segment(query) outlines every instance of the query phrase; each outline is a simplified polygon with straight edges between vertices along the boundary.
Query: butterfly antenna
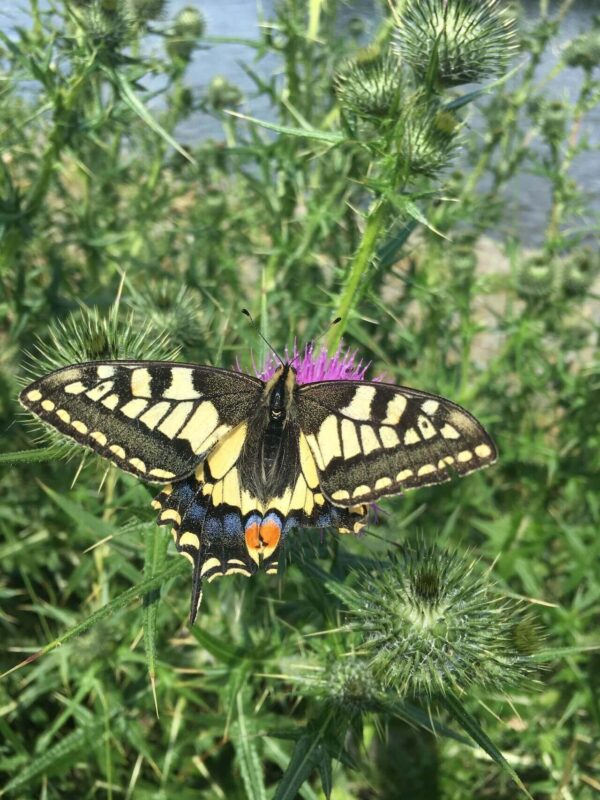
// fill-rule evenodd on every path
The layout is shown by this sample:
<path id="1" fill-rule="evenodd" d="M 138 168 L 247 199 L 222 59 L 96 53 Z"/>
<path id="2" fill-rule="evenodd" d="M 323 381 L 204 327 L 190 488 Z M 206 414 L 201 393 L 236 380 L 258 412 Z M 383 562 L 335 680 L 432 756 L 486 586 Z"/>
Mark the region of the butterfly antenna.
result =
<path id="1" fill-rule="evenodd" d="M 314 350 L 314 348 L 321 340 L 333 327 L 341 322 L 342 317 L 337 317 L 331 321 L 327 327 L 315 338 L 309 341 L 308 346 L 312 346 Z M 292 364 L 295 359 L 300 357 L 303 349 L 300 349 L 292 360 Z"/>
<path id="2" fill-rule="evenodd" d="M 247 308 L 243 308 L 242 313 L 247 316 L 260 337 L 280 363 L 285 367 L 285 362 L 270 343 L 265 337 L 260 330 L 258 326 Z"/>

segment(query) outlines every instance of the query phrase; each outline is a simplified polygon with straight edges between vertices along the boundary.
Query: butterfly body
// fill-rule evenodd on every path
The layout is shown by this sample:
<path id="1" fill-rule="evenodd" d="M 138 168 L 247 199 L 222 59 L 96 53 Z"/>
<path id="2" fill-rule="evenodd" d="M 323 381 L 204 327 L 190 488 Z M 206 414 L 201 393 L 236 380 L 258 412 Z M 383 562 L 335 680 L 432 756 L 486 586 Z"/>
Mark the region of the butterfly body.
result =
<path id="1" fill-rule="evenodd" d="M 495 446 L 475 417 L 447 399 L 411 389 L 378 382 L 338 380 L 299 384 L 294 366 L 283 363 L 267 381 L 237 372 L 198 365 L 162 362 L 108 361 L 71 365 L 38 379 L 21 393 L 21 402 L 45 422 L 143 480 L 164 485 L 153 504 L 160 511 L 158 524 L 171 525 L 178 550 L 193 563 L 192 620 L 196 614 L 203 582 L 224 574 L 252 575 L 261 566 L 268 572 L 277 572 L 281 542 L 293 527 L 334 527 L 341 532 L 358 531 L 366 524 L 368 505 L 385 496 L 451 479 L 452 474 L 465 475 L 495 461 Z"/>

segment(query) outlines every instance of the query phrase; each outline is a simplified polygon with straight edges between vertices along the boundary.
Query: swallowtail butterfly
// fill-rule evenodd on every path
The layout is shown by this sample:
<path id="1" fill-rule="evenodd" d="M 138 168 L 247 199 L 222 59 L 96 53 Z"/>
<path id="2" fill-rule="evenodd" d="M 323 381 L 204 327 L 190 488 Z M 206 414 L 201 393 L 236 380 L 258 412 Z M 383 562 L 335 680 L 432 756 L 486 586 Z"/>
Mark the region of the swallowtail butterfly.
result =
<path id="1" fill-rule="evenodd" d="M 495 445 L 477 420 L 461 407 L 444 398 L 405 387 L 376 382 L 337 380 L 298 385 L 293 364 L 283 363 L 267 382 L 239 372 L 199 365 L 148 361 L 102 361 L 70 365 L 32 382 L 19 396 L 23 405 L 53 427 L 142 480 L 163 485 L 153 504 L 160 512 L 158 524 L 172 526 L 178 551 L 193 564 L 192 623 L 196 617 L 203 581 L 234 573 L 250 576 L 261 566 L 269 573 L 277 572 L 281 543 L 290 529 L 300 526 L 337 528 L 340 532 L 358 531 L 366 524 L 368 505 L 388 495 L 445 481 L 454 473 L 462 476 L 493 463 L 496 457 Z"/>

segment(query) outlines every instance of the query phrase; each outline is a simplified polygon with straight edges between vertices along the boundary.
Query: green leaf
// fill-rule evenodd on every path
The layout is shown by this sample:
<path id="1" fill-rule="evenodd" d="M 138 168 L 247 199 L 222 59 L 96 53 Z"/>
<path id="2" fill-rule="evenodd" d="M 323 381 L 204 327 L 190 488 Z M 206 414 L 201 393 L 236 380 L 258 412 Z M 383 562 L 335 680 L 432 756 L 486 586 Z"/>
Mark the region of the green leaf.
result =
<path id="1" fill-rule="evenodd" d="M 157 588 L 144 595 L 143 606 L 143 622 L 145 657 L 154 697 L 157 715 L 158 717 L 158 708 L 155 689 L 157 620 L 161 589 Z M 164 566 L 169 539 L 156 525 L 152 525 L 146 532 L 145 537 L 146 541 L 144 571 L 144 577 L 148 579 L 156 576 Z"/>
<path id="2" fill-rule="evenodd" d="M 19 770 L 18 774 L 7 783 L 0 792 L 0 796 L 14 791 L 51 768 L 55 767 L 57 761 L 81 750 L 85 747 L 86 751 L 92 746 L 102 741 L 105 734 L 104 728 L 105 722 L 103 718 L 100 722 L 79 729 L 65 736 L 55 745 L 40 755 L 34 756 L 25 767 Z"/>
<path id="3" fill-rule="evenodd" d="M 237 723 L 232 732 L 238 762 L 247 797 L 251 800 L 266 800 L 267 796 L 263 776 L 261 761 L 256 746 L 256 736 L 253 729 L 253 717 L 247 717 L 245 705 L 246 701 L 246 695 L 245 691 L 239 691 L 236 697 Z"/>
<path id="4" fill-rule="evenodd" d="M 326 142 L 333 145 L 337 145 L 346 140 L 342 133 L 323 131 L 309 126 L 303 127 L 294 127 L 281 125 L 269 122 L 229 110 L 226 110 L 227 114 L 244 120 L 251 123 L 276 132 L 297 137 L 313 139 Z"/>
<path id="5" fill-rule="evenodd" d="M 129 82 L 119 70 L 114 70 L 104 67 L 104 70 L 119 91 L 121 99 L 128 105 L 130 109 L 140 117 L 145 124 L 159 135 L 168 144 L 172 147 L 191 163 L 196 165 L 197 163 L 190 153 L 181 146 L 160 124 L 150 113 L 146 107 L 137 96 Z"/>
<path id="6" fill-rule="evenodd" d="M 492 93 L 497 88 L 509 80 L 520 70 L 521 70 L 526 62 L 524 61 L 516 66 L 507 73 L 495 81 L 480 88 L 464 94 L 443 105 L 443 110 L 453 111 L 465 106 L 482 96 Z"/>
<path id="7" fill-rule="evenodd" d="M 54 650 L 74 638 L 82 634 L 90 628 L 114 612 L 126 606 L 133 600 L 160 586 L 171 578 L 188 571 L 190 566 L 182 559 L 176 558 L 161 572 L 153 577 L 142 581 L 119 595 L 111 601 L 90 615 L 83 621 L 70 628 L 63 634 L 47 644 L 41 649 L 2 674 L 0 678 L 4 677 L 29 663 Z"/>
<path id="8" fill-rule="evenodd" d="M 75 523 L 79 529 L 86 533 L 91 531 L 98 541 L 111 536 L 116 532 L 116 527 L 106 522 L 97 516 L 84 510 L 79 503 L 74 502 L 65 497 L 61 494 L 54 491 L 40 482 L 41 487 L 54 503 L 62 509 Z"/>
<path id="9" fill-rule="evenodd" d="M 37 463 L 47 461 L 57 460 L 61 457 L 61 453 L 55 444 L 44 448 L 4 453 L 0 453 L 0 464 Z"/>
<path id="10" fill-rule="evenodd" d="M 499 750 L 488 737 L 475 719 L 465 708 L 461 702 L 451 693 L 447 693 L 439 699 L 452 716 L 482 749 L 503 769 L 508 773 L 517 786 L 529 800 L 533 799 L 514 769 L 510 765 Z"/>
<path id="11" fill-rule="evenodd" d="M 322 750 L 325 739 L 330 734 L 329 727 L 333 716 L 332 712 L 327 712 L 320 722 L 312 723 L 307 726 L 306 733 L 302 734 L 297 741 L 291 758 L 278 786 L 274 800 L 295 800 L 302 785 L 310 776 L 316 766 L 320 764 L 323 757 Z"/>
<path id="12" fill-rule="evenodd" d="M 445 239 L 449 241 L 449 237 L 439 231 L 430 223 L 425 215 L 408 195 L 398 195 L 391 193 L 386 193 L 386 197 L 401 213 L 410 217 L 420 223 L 424 225 L 433 232 Z"/>

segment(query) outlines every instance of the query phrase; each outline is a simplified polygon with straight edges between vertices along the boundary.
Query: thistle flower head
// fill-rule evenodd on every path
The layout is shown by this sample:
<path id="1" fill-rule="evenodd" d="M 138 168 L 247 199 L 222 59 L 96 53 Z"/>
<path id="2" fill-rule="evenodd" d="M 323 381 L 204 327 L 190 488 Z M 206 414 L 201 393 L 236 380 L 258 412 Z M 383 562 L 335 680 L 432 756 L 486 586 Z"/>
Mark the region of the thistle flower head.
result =
<path id="1" fill-rule="evenodd" d="M 567 44 L 563 53 L 563 60 L 568 66 L 581 68 L 587 72 L 591 72 L 595 68 L 600 66 L 600 25 L 595 25 L 592 29 L 576 37 Z"/>
<path id="2" fill-rule="evenodd" d="M 475 562 L 437 547 L 419 543 L 413 549 L 403 548 L 400 555 L 375 577 L 364 581 L 362 589 L 350 603 L 354 627 L 363 635 L 362 651 L 376 679 L 402 695 L 431 696 L 477 687 L 498 691 L 530 681 L 535 668 L 530 657 L 539 638 L 536 626 L 518 603 L 497 597 L 488 578 L 477 573 Z"/>
<path id="3" fill-rule="evenodd" d="M 355 114 L 360 117 L 370 117 L 385 118 L 393 114 L 402 90 L 402 72 L 399 59 L 392 54 L 381 54 L 378 49 L 366 48 L 342 66 L 335 76 L 335 91 L 342 108 Z"/>
<path id="4" fill-rule="evenodd" d="M 326 348 L 316 349 L 313 343 L 309 343 L 299 352 L 295 343 L 291 352 L 286 348 L 284 355 L 285 361 L 292 364 L 297 371 L 296 379 L 299 384 L 313 383 L 326 380 L 348 380 L 359 381 L 364 380 L 370 363 L 363 363 L 363 359 L 357 360 L 357 350 L 345 349 L 341 343 L 332 357 L 328 355 Z M 273 354 L 268 354 L 262 369 L 254 368 L 257 375 L 262 381 L 268 381 L 279 366 L 279 362 Z"/>
<path id="5" fill-rule="evenodd" d="M 541 252 L 525 258 L 518 264 L 515 274 L 515 287 L 518 295 L 525 300 L 538 300 L 550 298 L 556 294 L 560 286 L 560 269 L 557 259 Z"/>
<path id="6" fill-rule="evenodd" d="M 367 660 L 352 654 L 340 657 L 328 664 L 324 670 L 312 679 L 308 692 L 334 707 L 352 714 L 357 714 L 380 709 L 384 701 L 384 692 L 380 684 L 374 676 L 372 668 Z"/>
<path id="7" fill-rule="evenodd" d="M 132 291 L 129 303 L 140 328 L 164 332 L 170 341 L 178 345 L 189 346 L 196 344 L 202 339 L 204 333 L 198 311 L 199 304 L 189 288 L 170 279 L 155 282 L 151 282 L 140 291 Z"/>
<path id="8" fill-rule="evenodd" d="M 432 63 L 436 65 L 436 78 L 444 87 L 479 81 L 502 71 L 515 46 L 514 23 L 501 6 L 499 0 L 408 0 L 396 21 L 395 41 L 396 47 L 403 60 L 409 64 L 421 79 L 426 75 Z"/>
<path id="9" fill-rule="evenodd" d="M 175 61 L 185 65 L 190 61 L 192 55 L 205 31 L 205 21 L 201 12 L 193 6 L 186 6 L 178 12 L 173 23 L 166 45 L 168 55 Z"/>
<path id="10" fill-rule="evenodd" d="M 434 176 L 448 165 L 458 145 L 458 141 L 456 135 L 460 127 L 457 119 L 451 112 L 442 110 L 421 102 L 416 97 L 400 122 L 395 144 L 396 150 L 394 157 L 404 164 L 409 174 L 418 174 Z"/>

